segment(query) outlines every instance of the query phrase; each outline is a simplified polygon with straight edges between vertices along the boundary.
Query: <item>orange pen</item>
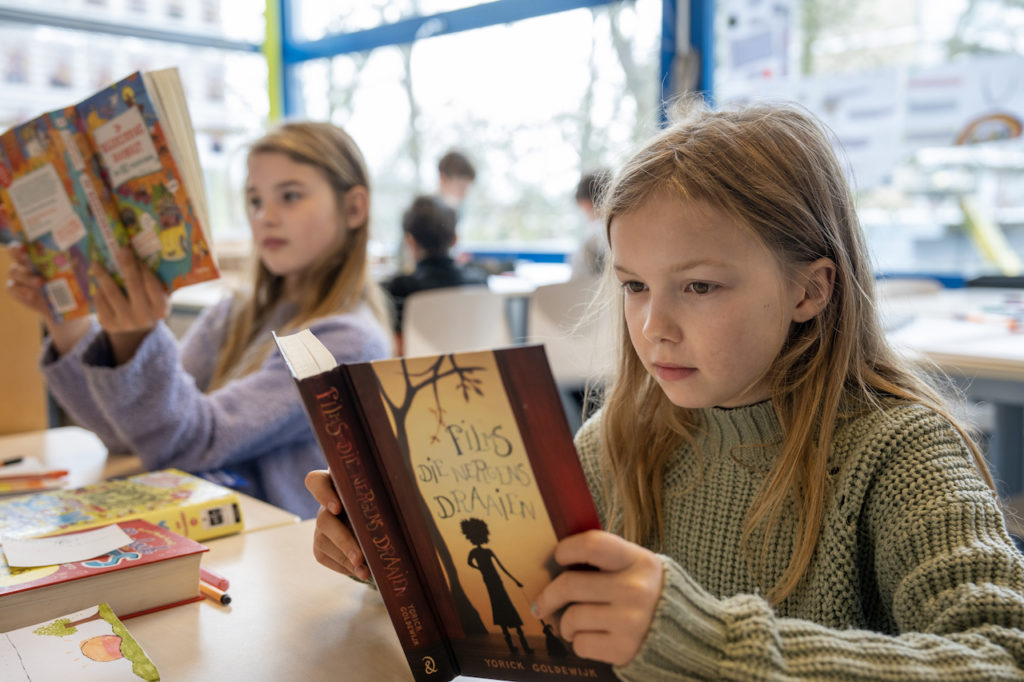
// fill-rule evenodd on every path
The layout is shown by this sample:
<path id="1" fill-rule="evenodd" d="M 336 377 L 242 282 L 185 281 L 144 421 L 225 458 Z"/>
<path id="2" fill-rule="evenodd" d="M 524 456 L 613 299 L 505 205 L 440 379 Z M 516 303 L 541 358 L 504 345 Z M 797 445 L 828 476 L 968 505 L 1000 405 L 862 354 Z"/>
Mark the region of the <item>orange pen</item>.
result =
<path id="1" fill-rule="evenodd" d="M 199 585 L 201 593 L 206 597 L 222 605 L 228 605 L 231 601 L 231 597 L 225 592 L 202 580 L 200 580 Z"/>

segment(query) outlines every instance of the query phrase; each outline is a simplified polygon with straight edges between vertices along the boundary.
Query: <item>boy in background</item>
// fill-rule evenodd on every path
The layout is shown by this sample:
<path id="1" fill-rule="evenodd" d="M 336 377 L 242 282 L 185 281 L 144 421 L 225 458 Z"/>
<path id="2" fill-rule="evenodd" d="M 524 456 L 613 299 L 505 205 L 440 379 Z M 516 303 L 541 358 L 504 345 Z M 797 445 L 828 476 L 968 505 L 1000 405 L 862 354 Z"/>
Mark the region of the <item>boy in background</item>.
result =
<path id="1" fill-rule="evenodd" d="M 458 212 L 468 192 L 476 177 L 476 171 L 474 166 L 464 154 L 454 150 L 450 150 L 442 156 L 438 164 L 438 194 L 444 202 Z"/>
<path id="2" fill-rule="evenodd" d="M 586 219 L 585 233 L 577 251 L 571 256 L 572 278 L 596 277 L 602 272 L 604 260 L 608 247 L 605 223 L 598 214 L 596 207 L 601 192 L 611 175 L 606 168 L 582 174 L 576 190 L 575 197 L 576 204 Z"/>
<path id="3" fill-rule="evenodd" d="M 383 285 L 391 296 L 395 307 L 394 330 L 396 337 L 397 351 L 401 353 L 402 316 L 405 299 L 413 293 L 424 290 L 472 284 L 481 285 L 486 284 L 486 273 L 470 266 L 459 266 L 449 254 L 456 241 L 456 214 L 454 209 L 437 198 L 425 194 L 415 198 L 403 215 L 402 223 L 405 247 L 416 263 L 412 273 L 397 275 Z"/>

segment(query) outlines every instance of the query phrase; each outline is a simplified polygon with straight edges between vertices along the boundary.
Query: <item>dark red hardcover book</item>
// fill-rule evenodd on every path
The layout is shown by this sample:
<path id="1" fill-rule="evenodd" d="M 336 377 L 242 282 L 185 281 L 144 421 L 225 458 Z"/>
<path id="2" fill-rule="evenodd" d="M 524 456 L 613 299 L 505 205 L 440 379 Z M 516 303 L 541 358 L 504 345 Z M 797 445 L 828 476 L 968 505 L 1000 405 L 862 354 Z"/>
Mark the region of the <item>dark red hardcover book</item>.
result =
<path id="1" fill-rule="evenodd" d="M 324 372 L 301 377 L 297 367 L 303 361 L 286 350 L 289 337 L 277 337 L 277 342 L 290 366 L 310 420 L 326 459 L 332 479 L 344 506 L 343 514 L 360 545 L 416 680 L 450 680 L 458 674 L 444 633 L 435 616 L 392 502 L 388 496 L 360 418 L 359 411 L 344 368 L 338 365 Z"/>
<path id="2" fill-rule="evenodd" d="M 561 537 L 601 527 L 542 346 L 530 346 L 334 366 L 332 358 L 308 331 L 277 339 L 305 397 L 316 432 L 335 431 L 322 445 L 370 457 L 355 465 L 360 473 L 376 468 L 378 483 L 367 477 L 363 498 L 371 494 L 379 509 L 390 500 L 389 529 L 405 538 L 409 561 L 414 564 L 422 599 L 452 660 L 449 672 L 426 673 L 420 654 L 404 648 L 417 680 L 449 680 L 459 674 L 509 680 L 581 679 L 615 680 L 610 665 L 574 656 L 570 644 L 559 637 L 554 624 L 534 619 L 529 610 L 535 596 L 561 570 L 553 560 L 553 549 Z M 388 603 L 388 573 L 371 551 L 366 557 L 401 639 L 404 626 L 402 612 Z M 351 464 L 343 468 L 337 453 L 326 452 L 333 479 L 342 499 L 353 498 Z M 345 502 L 351 524 L 366 554 L 366 516 L 357 503 Z M 349 411 L 326 413 L 322 401 L 311 402 L 307 395 L 349 396 Z"/>

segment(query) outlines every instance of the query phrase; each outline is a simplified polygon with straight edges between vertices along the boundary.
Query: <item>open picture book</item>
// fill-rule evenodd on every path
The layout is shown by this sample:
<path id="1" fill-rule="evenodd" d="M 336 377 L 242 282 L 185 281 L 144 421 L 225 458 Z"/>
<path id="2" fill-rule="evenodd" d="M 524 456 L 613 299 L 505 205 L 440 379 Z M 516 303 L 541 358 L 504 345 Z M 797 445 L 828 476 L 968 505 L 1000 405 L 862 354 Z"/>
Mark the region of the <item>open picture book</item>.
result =
<path id="1" fill-rule="evenodd" d="M 137 640 L 133 637 L 107 603 L 101 603 L 55 618 L 49 618 L 27 626 L 0 633 L 0 678 L 6 682 L 48 682 L 54 680 L 74 680 L 80 682 L 157 682 L 160 678 L 158 670 Z"/>
<path id="2" fill-rule="evenodd" d="M 24 242 L 32 265 L 45 280 L 44 291 L 52 312 L 58 320 L 89 314 L 92 298 L 89 266 L 96 261 L 119 281 L 119 270 L 114 255 L 119 247 L 130 245 L 136 254 L 150 266 L 169 290 L 219 277 L 210 242 L 207 200 L 192 124 L 178 70 L 173 68 L 149 72 L 136 72 L 77 103 L 37 117 L 0 134 L 0 232 Z"/>
<path id="3" fill-rule="evenodd" d="M 542 345 L 340 365 L 310 331 L 277 337 L 277 343 L 293 374 L 354 532 L 417 680 L 449 680 L 459 675 L 510 680 L 616 680 L 609 665 L 577 657 L 557 632 L 557 624 L 532 617 L 530 607 L 537 594 L 560 572 L 552 554 L 559 538 L 601 527 Z"/>

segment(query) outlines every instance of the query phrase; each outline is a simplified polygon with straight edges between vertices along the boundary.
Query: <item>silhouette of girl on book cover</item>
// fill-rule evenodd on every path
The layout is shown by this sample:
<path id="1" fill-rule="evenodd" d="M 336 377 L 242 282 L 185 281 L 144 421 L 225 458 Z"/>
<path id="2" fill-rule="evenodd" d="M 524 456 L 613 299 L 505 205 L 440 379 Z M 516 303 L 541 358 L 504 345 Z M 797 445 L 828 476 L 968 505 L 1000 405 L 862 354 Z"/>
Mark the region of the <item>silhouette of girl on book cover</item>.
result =
<path id="1" fill-rule="evenodd" d="M 489 529 L 485 521 L 477 518 L 469 518 L 462 521 L 460 526 L 465 537 L 476 546 L 469 552 L 468 564 L 480 572 L 486 587 L 491 604 L 493 623 L 501 628 L 503 635 L 511 653 L 517 653 L 517 649 L 513 642 L 509 628 L 515 628 L 524 652 L 530 655 L 534 651 L 528 644 L 522 629 L 522 621 L 505 588 L 497 568 L 500 568 L 519 588 L 524 587 L 504 566 L 492 550 L 483 546 L 489 539 Z"/>

